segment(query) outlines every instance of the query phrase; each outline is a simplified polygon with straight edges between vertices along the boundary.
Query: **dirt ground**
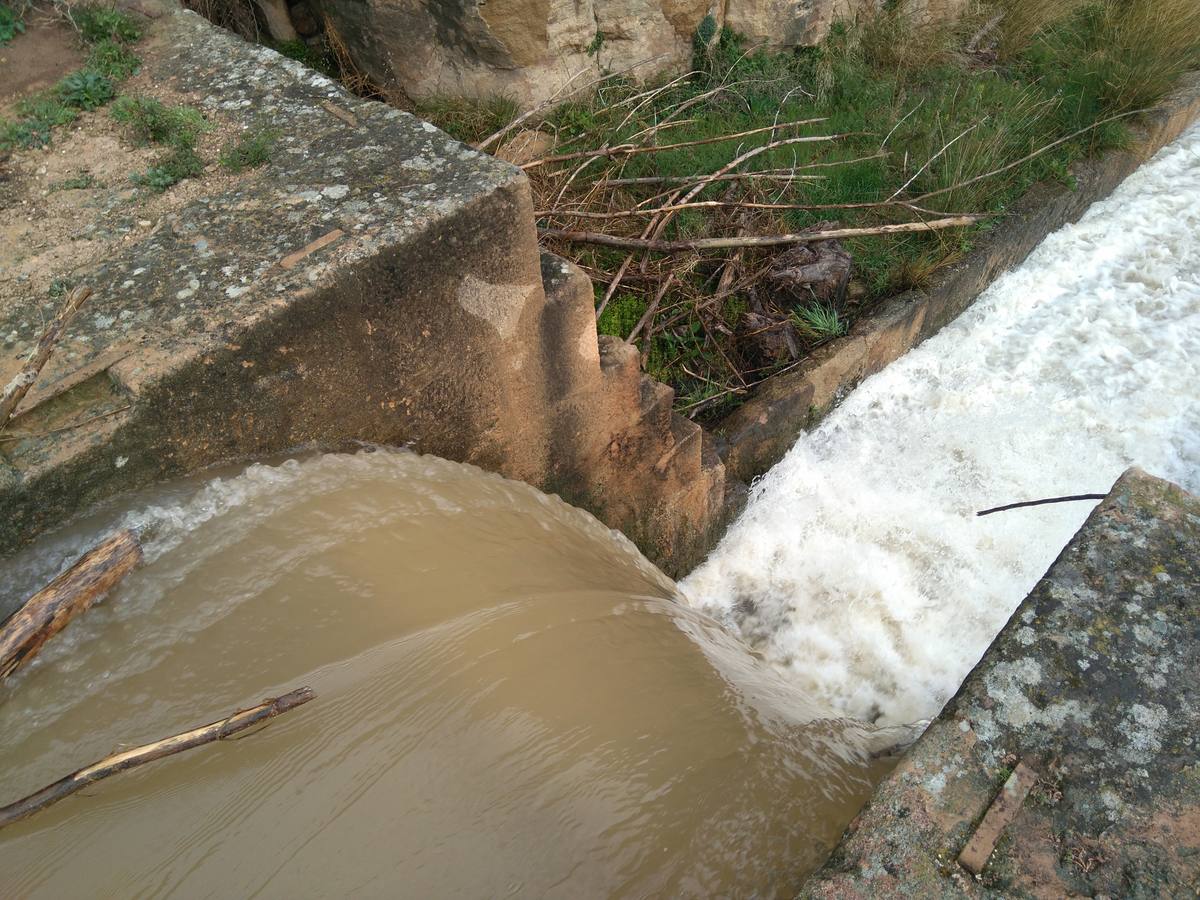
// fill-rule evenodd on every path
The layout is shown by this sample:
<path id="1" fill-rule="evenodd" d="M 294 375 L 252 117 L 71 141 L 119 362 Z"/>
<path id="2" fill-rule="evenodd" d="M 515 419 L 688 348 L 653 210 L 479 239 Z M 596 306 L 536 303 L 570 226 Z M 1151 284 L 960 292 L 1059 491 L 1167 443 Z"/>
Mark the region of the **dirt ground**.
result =
<path id="1" fill-rule="evenodd" d="M 8 44 L 0 47 L 0 115 L 11 115 L 12 107 L 19 98 L 49 87 L 66 74 L 81 67 L 85 57 L 75 33 L 69 25 L 59 19 L 35 11 L 26 20 L 26 32 Z"/>
<path id="2" fill-rule="evenodd" d="M 206 98 L 175 93 L 153 76 L 157 42 L 152 23 L 147 23 L 147 33 L 134 49 L 144 62 L 140 73 L 117 86 L 118 95 L 151 96 L 168 105 L 185 104 L 203 109 L 210 128 L 199 139 L 197 150 L 206 163 L 203 177 L 183 181 L 161 194 L 136 186 L 129 176 L 145 171 L 165 151 L 160 146 L 136 147 L 122 126 L 113 120 L 108 107 L 81 113 L 74 123 L 54 129 L 50 144 L 44 148 L 14 151 L 7 160 L 0 160 L 0 313 L 24 307 L 44 318 L 53 286 L 73 283 L 77 272 L 106 258 L 116 246 L 133 246 L 163 226 L 173 212 L 201 196 L 225 190 L 238 179 L 216 164 L 220 149 L 237 129 L 201 105 Z M 82 65 L 85 54 L 73 33 L 58 23 L 35 19 L 27 30 L 4 48 L 0 82 L 8 91 L 10 74 L 45 47 L 55 47 L 37 76 L 22 74 L 23 90 L 10 92 L 7 106 L 42 89 Z M 0 334 L 0 346 L 8 336 Z"/>

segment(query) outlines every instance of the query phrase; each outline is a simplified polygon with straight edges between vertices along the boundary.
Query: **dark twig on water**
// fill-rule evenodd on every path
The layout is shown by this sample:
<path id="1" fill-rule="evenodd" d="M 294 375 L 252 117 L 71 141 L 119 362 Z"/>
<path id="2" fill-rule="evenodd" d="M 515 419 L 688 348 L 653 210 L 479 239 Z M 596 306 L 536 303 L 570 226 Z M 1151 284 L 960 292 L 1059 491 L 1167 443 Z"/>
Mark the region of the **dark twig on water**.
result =
<path id="1" fill-rule="evenodd" d="M 985 516 L 995 513 L 1021 508 L 1068 502 L 1104 500 L 1108 494 L 1082 494 L 1044 499 L 1032 501 L 1025 501 L 992 508 L 977 512 L 976 516 Z"/>

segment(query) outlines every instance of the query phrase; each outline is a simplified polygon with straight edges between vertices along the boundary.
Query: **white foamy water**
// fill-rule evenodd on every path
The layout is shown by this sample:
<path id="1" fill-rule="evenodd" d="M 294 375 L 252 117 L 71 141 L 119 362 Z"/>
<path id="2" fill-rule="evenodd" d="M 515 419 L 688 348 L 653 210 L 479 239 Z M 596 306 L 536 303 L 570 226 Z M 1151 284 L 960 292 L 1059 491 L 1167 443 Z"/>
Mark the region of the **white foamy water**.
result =
<path id="1" fill-rule="evenodd" d="M 1108 201 L 1096 204 L 1082 222 L 1049 237 L 1024 265 L 1002 278 L 959 320 L 863 385 L 754 487 L 748 508 L 709 560 L 682 584 L 694 603 L 729 623 L 812 696 L 847 715 L 891 724 L 934 716 L 1092 509 L 1090 502 L 1045 506 L 976 518 L 975 511 L 1003 503 L 1080 493 L 1103 493 L 1131 464 L 1200 490 L 1200 129 L 1195 129 L 1129 179 Z"/>

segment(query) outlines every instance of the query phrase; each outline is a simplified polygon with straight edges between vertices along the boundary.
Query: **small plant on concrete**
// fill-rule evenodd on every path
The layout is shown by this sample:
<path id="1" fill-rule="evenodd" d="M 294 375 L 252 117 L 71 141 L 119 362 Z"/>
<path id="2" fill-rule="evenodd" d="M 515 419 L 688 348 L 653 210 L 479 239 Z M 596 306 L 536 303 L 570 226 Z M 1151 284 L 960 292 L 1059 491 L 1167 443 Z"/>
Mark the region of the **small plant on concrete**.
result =
<path id="1" fill-rule="evenodd" d="M 279 136 L 276 130 L 260 128 L 248 132 L 226 143 L 219 156 L 220 166 L 233 173 L 239 173 L 251 168 L 255 168 L 265 164 L 269 159 L 274 146 Z"/>
<path id="2" fill-rule="evenodd" d="M 66 106 L 74 109 L 87 110 L 95 109 L 111 100 L 115 94 L 115 89 L 110 79 L 96 71 L 84 70 L 65 76 L 57 85 L 56 90 L 59 100 Z"/>
<path id="3" fill-rule="evenodd" d="M 69 15 L 85 42 L 95 44 L 108 40 L 127 44 L 135 42 L 141 38 L 141 29 L 135 20 L 126 14 L 110 7 L 97 5 L 71 9 Z"/>
<path id="4" fill-rule="evenodd" d="M 154 165 L 150 167 L 143 173 L 136 173 L 130 176 L 134 183 L 158 193 L 163 192 L 183 180 L 201 175 L 204 167 L 203 161 L 192 146 L 177 146 L 172 149 Z"/>
<path id="5" fill-rule="evenodd" d="M 200 133 L 207 129 L 207 124 L 202 114 L 196 109 L 185 106 L 170 107 L 153 98 L 129 95 L 120 97 L 112 106 L 112 115 L 115 120 L 129 127 L 133 140 L 142 145 L 153 143 L 160 144 L 193 145 Z"/>
<path id="6" fill-rule="evenodd" d="M 98 73 L 114 81 L 122 81 L 136 73 L 140 70 L 141 60 L 124 43 L 106 39 L 96 44 L 93 48 L 88 61 L 88 69 Z"/>
<path id="7" fill-rule="evenodd" d="M 792 311 L 793 324 L 803 334 L 818 340 L 828 339 L 840 336 L 845 333 L 846 327 L 836 310 L 822 304 L 814 303 Z"/>
<path id="8" fill-rule="evenodd" d="M 0 3 L 0 45 L 4 45 L 13 39 L 16 35 L 24 32 L 25 28 L 22 18 L 22 10 L 15 8 L 5 3 Z"/>

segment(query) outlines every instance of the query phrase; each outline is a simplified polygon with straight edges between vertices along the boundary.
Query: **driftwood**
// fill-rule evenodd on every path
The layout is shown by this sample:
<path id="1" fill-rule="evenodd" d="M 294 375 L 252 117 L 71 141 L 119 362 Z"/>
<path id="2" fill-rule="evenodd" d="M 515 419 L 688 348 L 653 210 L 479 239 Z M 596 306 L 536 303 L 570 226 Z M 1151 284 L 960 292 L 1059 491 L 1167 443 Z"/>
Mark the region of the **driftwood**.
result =
<path id="1" fill-rule="evenodd" d="M 0 431 L 3 431 L 16 408 L 35 381 L 48 360 L 67 323 L 92 292 L 91 288 L 79 287 L 72 291 L 61 309 L 44 331 L 36 347 L 33 355 L 23 368 L 0 393 Z"/>
<path id="2" fill-rule="evenodd" d="M 977 517 L 985 516 L 1000 512 L 1014 509 L 1069 502 L 1104 500 L 1109 495 L 1105 494 L 1084 494 L 1029 501 L 1019 502 L 983 510 L 976 513 Z"/>
<path id="3" fill-rule="evenodd" d="M 127 530 L 113 535 L 87 552 L 69 568 L 31 598 L 0 627 L 0 679 L 5 678 L 33 657 L 48 640 L 60 631 L 76 616 L 89 608 L 142 560 L 142 551 L 136 535 Z"/>
<path id="4" fill-rule="evenodd" d="M 857 237 L 933 231 L 956 227 L 965 227 L 977 223 L 983 216 L 966 215 L 921 222 L 914 222 L 863 228 L 848 228 L 765 236 L 710 238 L 675 241 L 623 237 L 593 232 L 542 228 L 538 230 L 542 236 L 578 243 L 587 243 L 622 248 L 671 253 L 730 248 L 778 246 Z"/>
<path id="5" fill-rule="evenodd" d="M 15 823 L 104 778 L 159 759 L 223 739 L 273 718 L 314 698 L 311 688 L 305 686 L 278 697 L 265 700 L 255 707 L 238 711 L 223 719 L 106 757 L 61 779 L 14 803 L 0 808 L 0 828 Z"/>

